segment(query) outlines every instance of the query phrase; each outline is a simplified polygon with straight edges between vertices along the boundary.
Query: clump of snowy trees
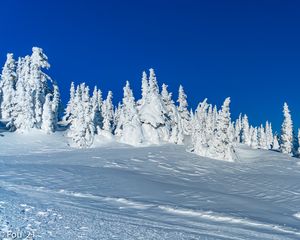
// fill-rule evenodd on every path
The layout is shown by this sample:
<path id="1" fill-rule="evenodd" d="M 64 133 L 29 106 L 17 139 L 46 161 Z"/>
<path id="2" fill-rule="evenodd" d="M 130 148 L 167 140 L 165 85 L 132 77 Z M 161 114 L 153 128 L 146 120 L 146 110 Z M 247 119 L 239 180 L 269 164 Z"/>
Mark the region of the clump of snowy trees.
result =
<path id="1" fill-rule="evenodd" d="M 60 95 L 58 85 L 42 70 L 49 69 L 50 65 L 46 56 L 41 48 L 33 47 L 32 50 L 32 54 L 24 57 L 19 57 L 17 61 L 14 59 L 13 54 L 7 54 L 7 58 L 1 73 L 0 88 L 0 110 L 1 118 L 7 122 L 7 126 L 12 130 L 16 129 L 19 131 L 27 131 L 33 128 L 40 129 L 48 133 L 52 132 L 56 129 L 59 115 L 60 103 Z"/>
<path id="2" fill-rule="evenodd" d="M 220 109 L 208 103 L 206 99 L 199 104 L 195 111 L 188 109 L 187 97 L 182 86 L 179 86 L 177 102 L 173 100 L 172 95 L 168 90 L 168 86 L 163 83 L 160 89 L 154 69 L 150 69 L 148 74 L 143 71 L 141 85 L 141 98 L 136 101 L 128 80 L 123 89 L 123 100 L 115 107 L 113 103 L 113 94 L 110 90 L 104 100 L 100 88 L 94 87 L 93 91 L 84 83 L 77 85 L 71 82 L 70 95 L 63 117 L 60 113 L 61 105 L 60 94 L 58 86 L 44 71 L 50 68 L 47 57 L 41 48 L 33 47 L 32 54 L 15 60 L 12 54 L 7 54 L 7 59 L 2 70 L 0 82 L 0 119 L 7 124 L 7 128 L 12 131 L 16 130 L 20 132 L 27 131 L 31 129 L 40 129 L 48 134 L 57 131 L 58 125 L 67 126 L 67 135 L 71 140 L 72 146 L 82 148 L 92 146 L 96 137 L 115 139 L 121 142 L 135 146 L 150 144 L 170 143 L 186 145 L 188 150 L 202 156 L 229 161 L 234 161 L 236 157 L 234 148 L 238 144 L 245 144 L 254 149 L 276 150 L 291 156 L 299 156 L 299 150 L 300 130 L 297 137 L 294 133 L 291 115 L 287 104 L 285 102 L 283 111 L 284 119 L 282 126 L 281 134 L 273 133 L 272 124 L 267 121 L 265 125 L 255 126 L 250 125 L 247 115 L 240 115 L 236 121 L 231 121 L 230 106 L 230 98 L 226 98 Z"/>

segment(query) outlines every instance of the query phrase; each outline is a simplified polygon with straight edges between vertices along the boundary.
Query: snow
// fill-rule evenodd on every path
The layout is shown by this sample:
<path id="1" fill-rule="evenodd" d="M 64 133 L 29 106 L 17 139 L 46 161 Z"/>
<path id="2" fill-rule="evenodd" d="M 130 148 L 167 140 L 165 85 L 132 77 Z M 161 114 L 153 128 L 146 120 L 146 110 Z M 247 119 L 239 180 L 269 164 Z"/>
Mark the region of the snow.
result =
<path id="1" fill-rule="evenodd" d="M 236 146 L 237 162 L 226 162 L 206 158 L 187 152 L 184 146 L 171 144 L 136 148 L 116 142 L 109 138 L 100 140 L 92 149 L 75 149 L 68 146 L 68 141 L 63 132 L 58 132 L 48 135 L 38 130 L 33 130 L 27 133 L 3 133 L 0 141 L 0 227 L 2 236 L 10 232 L 26 235 L 33 234 L 36 239 L 191 239 L 300 239 L 300 166 L 295 158 L 273 151 L 251 149 L 243 144 Z"/>

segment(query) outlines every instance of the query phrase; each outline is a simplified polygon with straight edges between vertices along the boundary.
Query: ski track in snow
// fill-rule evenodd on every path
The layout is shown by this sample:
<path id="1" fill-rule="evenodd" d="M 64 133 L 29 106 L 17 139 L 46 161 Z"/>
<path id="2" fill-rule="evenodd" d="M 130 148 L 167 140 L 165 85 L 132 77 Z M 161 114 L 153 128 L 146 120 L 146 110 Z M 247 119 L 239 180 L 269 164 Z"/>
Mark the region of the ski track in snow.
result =
<path id="1" fill-rule="evenodd" d="M 59 136 L 48 136 L 41 139 L 37 136 L 25 145 L 22 134 L 19 139 L 9 138 L 2 145 L 0 152 L 0 231 L 2 235 L 8 232 L 34 233 L 34 239 L 247 239 L 300 239 L 300 166 L 297 160 L 272 151 L 252 150 L 240 145 L 237 151 L 238 163 L 229 163 L 200 157 L 186 152 L 182 146 L 169 145 L 135 148 L 115 144 L 93 149 L 79 150 L 71 149 L 61 144 Z"/>

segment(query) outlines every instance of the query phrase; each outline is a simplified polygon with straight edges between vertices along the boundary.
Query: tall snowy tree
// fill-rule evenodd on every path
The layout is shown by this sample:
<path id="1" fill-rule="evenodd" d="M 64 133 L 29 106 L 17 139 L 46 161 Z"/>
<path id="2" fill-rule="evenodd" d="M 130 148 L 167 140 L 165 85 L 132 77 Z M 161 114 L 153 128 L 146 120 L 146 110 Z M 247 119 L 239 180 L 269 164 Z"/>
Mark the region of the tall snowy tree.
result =
<path id="1" fill-rule="evenodd" d="M 170 133 L 168 122 L 167 110 L 163 102 L 161 95 L 159 94 L 159 90 L 156 77 L 153 69 L 150 69 L 149 84 L 149 89 L 148 93 L 146 97 L 147 101 L 144 102 L 139 108 L 139 113 L 145 140 L 151 143 L 157 144 L 163 141 L 167 141 Z"/>
<path id="2" fill-rule="evenodd" d="M 274 139 L 273 135 L 272 124 L 267 121 L 266 123 L 265 132 L 266 130 L 266 135 L 267 145 L 268 149 L 271 149 L 273 145 L 273 139 Z"/>
<path id="3" fill-rule="evenodd" d="M 259 148 L 264 149 L 268 149 L 267 138 L 263 125 L 261 125 L 258 130 L 258 138 Z"/>
<path id="4" fill-rule="evenodd" d="M 184 139 L 183 132 L 180 121 L 179 120 L 179 114 L 177 109 L 172 98 L 172 93 L 169 93 L 167 89 L 168 86 L 165 84 L 163 84 L 161 93 L 162 99 L 167 111 L 167 115 L 168 121 L 166 122 L 167 128 L 169 128 L 170 135 L 168 140 L 173 143 L 175 143 L 182 144 Z"/>
<path id="5" fill-rule="evenodd" d="M 272 150 L 276 150 L 274 151 L 280 150 L 280 146 L 278 138 L 279 140 L 279 138 L 277 134 L 274 135 Z"/>
<path id="6" fill-rule="evenodd" d="M 15 61 L 13 57 L 13 54 L 9 53 L 8 55 L 7 53 L 7 58 L 2 71 L 0 84 L 0 88 L 2 92 L 1 97 L 2 99 L 0 107 L 1 112 L 3 120 L 4 119 L 8 119 L 12 118 L 15 105 L 14 101 L 15 95 L 15 90 L 17 78 Z"/>
<path id="7" fill-rule="evenodd" d="M 76 147 L 83 148 L 88 147 L 92 145 L 94 140 L 95 128 L 92 110 L 93 112 L 92 106 L 89 95 L 89 89 L 84 83 L 77 87 L 74 100 L 74 108 L 73 115 L 71 119 L 71 123 L 70 128 L 68 132 L 68 136 L 72 139 L 72 144 Z"/>
<path id="8" fill-rule="evenodd" d="M 29 83 L 31 87 L 32 91 L 32 95 L 34 96 L 34 102 L 35 124 L 37 128 L 41 128 L 42 119 L 43 105 L 45 101 L 45 97 L 48 92 L 49 92 L 49 88 L 47 82 L 49 80 L 51 80 L 49 76 L 43 72 L 43 69 L 48 69 L 50 68 L 50 64 L 48 62 L 48 57 L 43 53 L 43 49 L 37 47 L 33 47 L 32 50 L 32 54 L 30 58 L 30 76 Z"/>
<path id="9" fill-rule="evenodd" d="M 258 131 L 257 127 L 253 128 L 252 125 L 250 129 L 251 139 L 251 145 L 250 143 L 251 148 L 256 149 L 257 149 L 259 145 L 258 140 Z"/>
<path id="10" fill-rule="evenodd" d="M 113 131 L 113 122 L 114 118 L 113 114 L 114 112 L 113 105 L 112 101 L 113 95 L 111 91 L 109 91 L 106 99 L 103 103 L 102 108 L 103 126 L 103 130 L 108 131 L 106 132 L 112 133 Z"/>
<path id="11" fill-rule="evenodd" d="M 242 119 L 242 123 L 241 136 L 242 143 L 247 144 L 249 146 L 251 145 L 251 141 L 250 130 L 249 123 L 247 115 L 244 115 Z"/>
<path id="12" fill-rule="evenodd" d="M 53 132 L 55 128 L 55 122 L 54 117 L 55 119 L 54 113 L 52 107 L 53 104 L 51 100 L 51 94 L 47 94 L 46 97 L 46 99 L 43 107 L 42 122 L 41 129 L 48 134 Z"/>
<path id="13" fill-rule="evenodd" d="M 178 110 L 180 119 L 179 119 L 183 132 L 179 134 L 186 135 L 190 135 L 191 133 L 191 123 L 190 125 L 191 118 L 190 114 L 187 108 L 188 106 L 187 97 L 181 84 L 179 87 L 178 95 L 178 99 L 177 101 L 179 105 L 178 106 Z"/>
<path id="14" fill-rule="evenodd" d="M 120 135 L 120 141 L 131 145 L 137 145 L 142 143 L 143 141 L 143 134 L 141 124 L 138 113 L 136 107 L 135 100 L 129 83 L 127 80 L 125 88 L 123 88 L 124 94 L 122 107 L 120 112 L 120 116 L 119 123 L 118 125 L 121 132 Z"/>
<path id="15" fill-rule="evenodd" d="M 69 122 L 73 112 L 74 112 L 75 98 L 75 87 L 74 82 L 71 82 L 70 93 L 70 98 L 67 104 L 67 106 L 65 110 L 65 114 L 63 118 L 65 122 L 66 121 Z"/>
<path id="16" fill-rule="evenodd" d="M 234 159 L 233 149 L 233 145 L 229 138 L 228 131 L 229 128 L 231 123 L 230 112 L 230 98 L 226 98 L 218 115 L 217 124 L 217 128 L 213 144 L 210 148 L 210 153 L 212 156 L 216 156 L 216 158 L 224 160 L 233 161 Z"/>
<path id="17" fill-rule="evenodd" d="M 281 133 L 281 146 L 280 146 L 282 153 L 288 154 L 289 155 L 293 155 L 293 145 L 294 141 L 293 134 L 293 125 L 291 116 L 287 103 L 284 103 L 283 112 L 284 116 L 284 120 L 282 124 Z"/>

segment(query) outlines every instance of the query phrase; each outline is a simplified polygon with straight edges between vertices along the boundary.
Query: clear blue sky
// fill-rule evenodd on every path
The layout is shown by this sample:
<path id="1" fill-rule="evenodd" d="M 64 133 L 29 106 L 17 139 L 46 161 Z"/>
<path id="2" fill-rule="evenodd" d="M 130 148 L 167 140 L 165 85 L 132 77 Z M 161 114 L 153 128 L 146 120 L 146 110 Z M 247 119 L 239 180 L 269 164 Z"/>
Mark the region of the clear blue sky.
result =
<path id="1" fill-rule="evenodd" d="M 58 81 L 65 102 L 69 93 L 70 81 L 77 83 L 85 81 L 90 85 L 97 85 L 106 93 L 108 89 L 114 92 L 116 102 L 121 99 L 122 88 L 126 80 L 130 80 L 137 98 L 139 97 L 141 72 L 152 67 L 156 70 L 159 82 L 168 84 L 176 97 L 178 85 L 183 83 L 191 107 L 195 107 L 197 103 L 207 97 L 211 103 L 220 105 L 225 97 L 232 96 L 232 114 L 235 118 L 239 112 L 247 113 L 252 124 L 257 124 L 268 120 L 272 121 L 278 130 L 282 119 L 282 105 L 285 100 L 290 106 L 295 125 L 299 127 L 300 117 L 300 5 L 297 1 L 281 0 L 238 1 L 162 0 L 140 1 L 120 0 L 99 1 L 86 0 L 82 1 L 44 0 L 11 0 L 1 1 L 0 10 L 0 62 L 4 63 L 7 52 L 13 52 L 16 56 L 30 54 L 32 46 L 41 46 L 49 58 L 51 65 L 50 75 Z"/>

